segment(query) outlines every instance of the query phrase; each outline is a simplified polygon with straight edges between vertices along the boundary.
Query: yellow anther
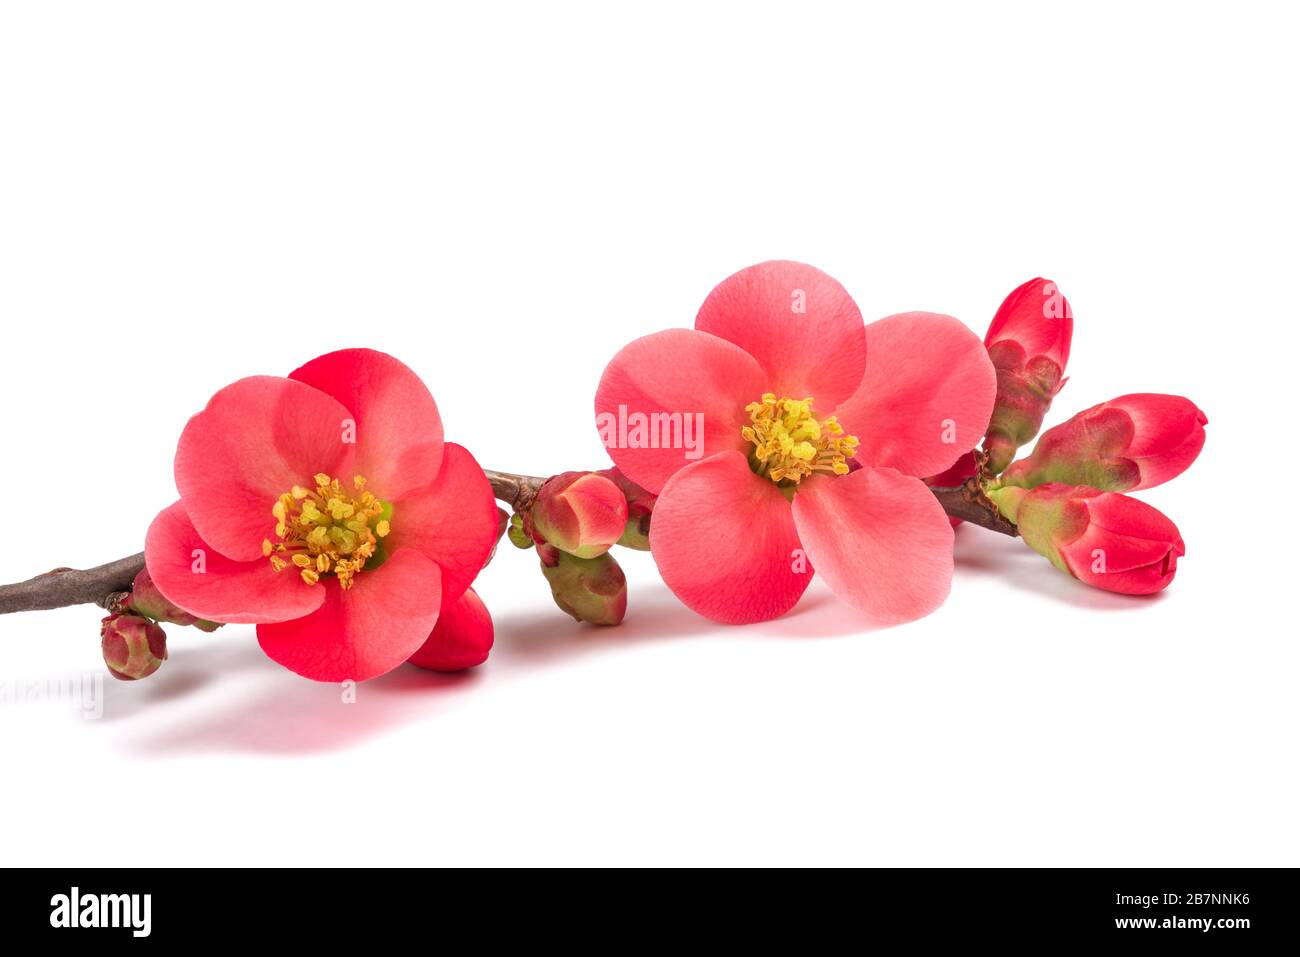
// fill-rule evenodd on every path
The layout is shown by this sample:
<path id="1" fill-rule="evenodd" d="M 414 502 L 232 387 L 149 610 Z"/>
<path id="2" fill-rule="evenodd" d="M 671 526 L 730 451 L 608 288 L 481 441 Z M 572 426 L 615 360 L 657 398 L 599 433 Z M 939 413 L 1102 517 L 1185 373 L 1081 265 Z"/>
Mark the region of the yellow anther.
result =
<path id="1" fill-rule="evenodd" d="M 378 518 L 389 510 L 372 492 L 364 491 L 367 480 L 362 476 L 353 476 L 351 491 L 345 489 L 340 481 L 321 472 L 314 476 L 316 487 L 312 489 L 296 485 L 276 499 L 272 509 L 278 543 L 266 538 L 261 547 L 277 573 L 291 565 L 298 569 L 301 579 L 309 585 L 317 584 L 323 575 L 335 574 L 341 588 L 350 588 L 355 576 L 378 551 L 378 540 L 391 532 L 390 520 Z"/>
<path id="2" fill-rule="evenodd" d="M 819 421 L 813 414 L 813 398 L 795 399 L 765 393 L 758 402 L 749 403 L 745 410 L 750 416 L 752 424 L 741 427 L 742 437 L 754 446 L 750 454 L 751 466 L 759 474 L 765 475 L 775 482 L 796 485 L 804 478 L 817 472 L 841 475 L 849 473 L 847 460 L 853 457 L 859 443 L 855 436 L 843 434 L 843 428 L 833 415 Z"/>

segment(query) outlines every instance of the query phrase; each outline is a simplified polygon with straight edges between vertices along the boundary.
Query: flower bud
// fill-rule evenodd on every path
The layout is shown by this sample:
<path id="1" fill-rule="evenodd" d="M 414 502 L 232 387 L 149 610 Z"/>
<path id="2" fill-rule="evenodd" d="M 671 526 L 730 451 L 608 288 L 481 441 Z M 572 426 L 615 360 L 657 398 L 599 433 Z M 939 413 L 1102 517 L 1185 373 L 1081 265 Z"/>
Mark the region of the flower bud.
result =
<path id="1" fill-rule="evenodd" d="M 1204 443 L 1207 418 L 1190 400 L 1179 396 L 1152 394 L 1130 394 L 1099 404 L 1044 432 L 1030 456 L 1011 465 L 1003 474 L 1002 483 L 1030 488 L 1050 482 L 1072 485 L 1086 485 L 1106 491 L 1119 492 L 1149 488 L 1174 478 L 1194 462 Z"/>
<path id="2" fill-rule="evenodd" d="M 448 607 L 444 607 L 428 639 L 408 660 L 412 664 L 425 669 L 442 672 L 456 672 L 477 666 L 486 660 L 494 642 L 494 630 L 491 616 L 486 606 L 471 587 Z"/>
<path id="3" fill-rule="evenodd" d="M 615 483 L 623 494 L 627 505 L 628 518 L 624 530 L 617 543 L 625 547 L 649 552 L 649 532 L 650 520 L 657 497 L 637 484 L 626 478 L 617 467 L 598 472 Z"/>
<path id="4" fill-rule="evenodd" d="M 983 446 L 990 456 L 989 469 L 997 475 L 1010 464 L 1018 447 L 1027 443 L 1036 435 L 1053 398 L 1064 384 L 1063 377 L 1070 349 L 1073 321 L 1070 305 L 1053 282 L 1039 278 L 1021 285 L 1008 296 L 995 315 L 985 339 L 985 344 L 996 371 L 998 384 L 996 401 Z"/>
<path id="5" fill-rule="evenodd" d="M 134 680 L 152 675 L 167 657 L 165 634 L 162 628 L 154 622 L 135 614 L 123 613 L 107 616 L 101 622 L 101 644 L 104 660 L 113 676 L 123 680 Z"/>
<path id="6" fill-rule="evenodd" d="M 623 534 L 627 521 L 627 503 L 617 485 L 604 476 L 591 472 L 566 472 L 551 478 L 541 488 L 531 510 L 532 526 L 537 535 L 560 550 L 580 558 L 590 559 L 605 553 Z"/>
<path id="7" fill-rule="evenodd" d="M 121 611 L 129 611 L 156 621 L 196 627 L 205 632 L 212 632 L 222 626 L 218 623 L 198 618 L 173 603 L 162 594 L 153 581 L 146 566 L 134 578 L 131 594 L 121 604 Z"/>
<path id="8" fill-rule="evenodd" d="M 1173 580 L 1178 559 L 1185 554 L 1184 543 L 1175 525 L 1156 509 L 1136 499 L 1120 494 L 1086 487 L 1048 484 L 1029 490 L 1017 487 L 1001 488 L 988 493 L 1006 516 L 1016 522 L 1023 540 L 1059 568 L 1093 587 L 1124 594 L 1149 594 L 1161 590 Z"/>
<path id="9" fill-rule="evenodd" d="M 599 625 L 618 625 L 623 619 L 626 611 L 627 591 L 624 573 L 613 556 L 606 553 L 591 559 L 578 558 L 542 542 L 538 547 L 542 570 L 550 585 L 554 599 L 561 610 L 577 620 Z"/>

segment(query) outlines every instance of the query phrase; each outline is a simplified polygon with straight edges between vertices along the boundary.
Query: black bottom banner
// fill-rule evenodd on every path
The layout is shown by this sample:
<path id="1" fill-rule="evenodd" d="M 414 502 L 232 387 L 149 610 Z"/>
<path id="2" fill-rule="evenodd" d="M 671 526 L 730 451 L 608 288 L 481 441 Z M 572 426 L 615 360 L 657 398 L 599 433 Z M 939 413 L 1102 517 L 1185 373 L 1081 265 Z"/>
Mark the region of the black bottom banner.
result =
<path id="1" fill-rule="evenodd" d="M 866 943 L 904 940 L 919 945 L 952 943 L 1117 944 L 1224 950 L 1294 949 L 1296 872 L 1290 869 L 1254 870 L 1035 869 L 873 870 L 716 877 L 628 875 L 602 878 L 593 890 L 582 876 L 514 879 L 407 869 L 377 870 L 212 869 L 120 870 L 11 869 L 0 909 L 8 942 L 127 947 L 196 942 L 207 946 L 285 941 L 297 945 L 388 944 L 408 940 L 413 932 L 436 948 L 439 927 L 463 935 L 479 928 L 494 940 L 503 926 L 547 944 L 588 941 L 617 949 L 657 939 L 670 947 L 708 943 L 733 946 L 748 938 L 806 948 L 832 947 L 849 935 Z"/>

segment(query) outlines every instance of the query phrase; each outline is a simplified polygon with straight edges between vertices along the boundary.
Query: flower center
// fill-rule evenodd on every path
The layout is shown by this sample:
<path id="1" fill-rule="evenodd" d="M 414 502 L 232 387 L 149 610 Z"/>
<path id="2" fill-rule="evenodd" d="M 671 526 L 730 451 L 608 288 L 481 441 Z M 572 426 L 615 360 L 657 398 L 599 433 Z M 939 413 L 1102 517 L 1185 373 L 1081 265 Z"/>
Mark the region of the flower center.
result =
<path id="1" fill-rule="evenodd" d="M 323 574 L 335 574 L 342 589 L 351 588 L 354 576 L 371 560 L 373 568 L 383 557 L 381 540 L 389 534 L 392 507 L 365 490 L 366 479 L 358 475 L 352 479 L 352 492 L 346 491 L 339 480 L 320 472 L 314 476 L 315 490 L 296 485 L 278 497 L 271 511 L 276 520 L 275 534 L 279 541 L 264 540 L 262 550 L 278 573 L 293 564 L 308 585 L 315 585 Z"/>
<path id="2" fill-rule="evenodd" d="M 843 434 L 843 429 L 833 415 L 820 420 L 814 417 L 811 398 L 799 400 L 767 393 L 746 407 L 752 424 L 741 429 L 743 437 L 755 446 L 750 455 L 751 466 L 757 474 L 765 475 L 775 482 L 797 485 L 802 479 L 816 472 L 844 475 L 851 471 L 846 461 L 855 454 L 859 441 L 855 436 Z"/>

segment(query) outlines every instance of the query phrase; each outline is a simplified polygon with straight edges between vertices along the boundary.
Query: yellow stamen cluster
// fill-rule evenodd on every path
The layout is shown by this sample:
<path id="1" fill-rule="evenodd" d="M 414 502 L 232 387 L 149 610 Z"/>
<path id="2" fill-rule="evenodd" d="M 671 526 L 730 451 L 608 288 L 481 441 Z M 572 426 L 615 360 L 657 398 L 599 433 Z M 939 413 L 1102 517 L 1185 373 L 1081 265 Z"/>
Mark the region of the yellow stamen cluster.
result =
<path id="1" fill-rule="evenodd" d="M 745 410 L 750 415 L 752 424 L 741 429 L 743 437 L 755 446 L 749 457 L 757 473 L 767 475 L 772 481 L 798 484 L 804 478 L 818 471 L 842 476 L 850 471 L 847 460 L 855 454 L 859 441 L 855 436 L 845 435 L 834 415 L 818 421 L 813 414 L 811 398 L 797 400 L 765 393 L 758 402 L 749 403 Z"/>
<path id="2" fill-rule="evenodd" d="M 366 481 L 362 476 L 353 477 L 351 493 L 338 480 L 320 472 L 313 477 L 316 484 L 315 490 L 296 485 L 276 500 L 272 513 L 276 521 L 275 534 L 279 541 L 263 540 L 262 549 L 277 572 L 294 565 L 307 585 L 315 585 L 323 574 L 335 574 L 342 589 L 351 588 L 353 578 L 375 554 L 380 539 L 390 534 L 390 522 L 382 517 L 386 505 L 365 489 Z"/>

